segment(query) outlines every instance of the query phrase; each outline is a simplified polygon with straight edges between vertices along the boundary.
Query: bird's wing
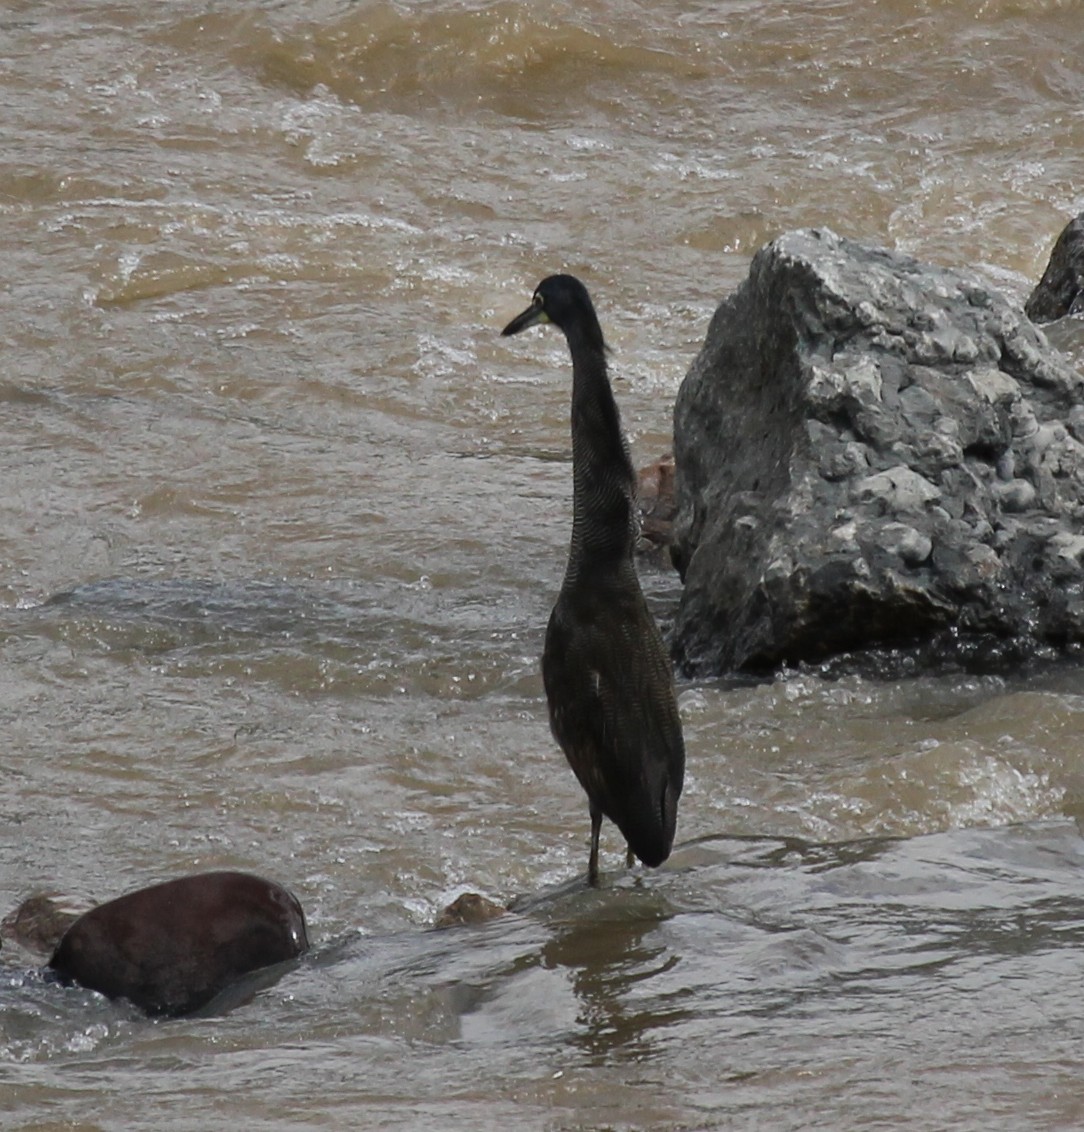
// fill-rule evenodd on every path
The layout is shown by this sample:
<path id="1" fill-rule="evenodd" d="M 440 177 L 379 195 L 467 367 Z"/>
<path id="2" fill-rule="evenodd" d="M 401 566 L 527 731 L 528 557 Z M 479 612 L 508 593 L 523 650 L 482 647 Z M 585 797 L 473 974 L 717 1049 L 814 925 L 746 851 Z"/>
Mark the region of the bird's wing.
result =
<path id="1" fill-rule="evenodd" d="M 549 623 L 543 665 L 552 729 L 589 797 L 629 835 L 626 823 L 656 825 L 665 792 L 675 805 L 683 780 L 684 748 L 669 656 L 640 593 L 619 604 L 609 601 L 570 612 L 558 603 Z"/>

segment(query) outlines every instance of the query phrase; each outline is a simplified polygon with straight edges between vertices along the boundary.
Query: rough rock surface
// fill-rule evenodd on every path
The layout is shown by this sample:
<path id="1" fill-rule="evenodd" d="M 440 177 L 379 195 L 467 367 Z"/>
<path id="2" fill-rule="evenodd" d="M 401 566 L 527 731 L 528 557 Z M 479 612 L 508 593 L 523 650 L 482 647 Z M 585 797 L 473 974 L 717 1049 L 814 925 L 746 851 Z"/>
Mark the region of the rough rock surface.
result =
<path id="1" fill-rule="evenodd" d="M 1047 267 L 1040 281 L 1027 301 L 1024 312 L 1036 323 L 1050 322 L 1068 315 L 1084 313 L 1084 213 L 1068 223 L 1056 241 Z"/>
<path id="2" fill-rule="evenodd" d="M 1084 380 L 1022 313 L 977 278 L 855 243 L 824 229 L 785 234 L 755 255 L 747 281 L 715 311 L 704 346 L 680 389 L 674 413 L 678 511 L 672 556 L 686 584 L 674 629 L 676 659 L 687 673 L 763 669 L 881 646 L 944 640 L 1065 643 L 1084 639 Z"/>

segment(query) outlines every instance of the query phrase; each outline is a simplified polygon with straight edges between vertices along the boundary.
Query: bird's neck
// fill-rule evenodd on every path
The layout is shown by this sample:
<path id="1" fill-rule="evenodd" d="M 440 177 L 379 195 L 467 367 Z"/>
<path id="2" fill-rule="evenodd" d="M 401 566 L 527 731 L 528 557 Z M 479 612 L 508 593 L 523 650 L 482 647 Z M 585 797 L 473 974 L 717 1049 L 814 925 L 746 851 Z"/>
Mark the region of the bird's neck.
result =
<path id="1" fill-rule="evenodd" d="M 572 586 L 587 575 L 594 578 L 631 569 L 636 532 L 634 475 L 608 375 L 604 348 L 601 334 L 568 335 L 573 361 L 571 424 L 573 451 L 573 525 L 565 586 Z"/>

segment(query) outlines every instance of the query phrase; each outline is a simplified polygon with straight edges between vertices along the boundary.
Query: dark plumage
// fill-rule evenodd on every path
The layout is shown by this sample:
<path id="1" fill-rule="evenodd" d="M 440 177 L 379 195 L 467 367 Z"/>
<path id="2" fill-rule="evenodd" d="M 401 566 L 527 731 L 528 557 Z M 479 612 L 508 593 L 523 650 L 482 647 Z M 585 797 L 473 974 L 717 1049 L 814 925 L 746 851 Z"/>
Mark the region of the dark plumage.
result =
<path id="1" fill-rule="evenodd" d="M 684 745 L 669 656 L 641 590 L 633 558 L 636 536 L 635 479 L 608 376 L 605 341 L 591 300 L 583 283 L 568 274 L 545 278 L 535 291 L 531 306 L 503 329 L 504 336 L 549 321 L 564 331 L 572 357 L 573 526 L 566 574 L 548 625 L 542 663 L 552 731 L 588 797 L 592 828 L 588 881 L 597 884 L 599 833 L 603 814 L 616 823 L 627 841 L 629 865 L 634 856 L 650 867 L 659 866 L 671 853 L 684 774 Z"/>

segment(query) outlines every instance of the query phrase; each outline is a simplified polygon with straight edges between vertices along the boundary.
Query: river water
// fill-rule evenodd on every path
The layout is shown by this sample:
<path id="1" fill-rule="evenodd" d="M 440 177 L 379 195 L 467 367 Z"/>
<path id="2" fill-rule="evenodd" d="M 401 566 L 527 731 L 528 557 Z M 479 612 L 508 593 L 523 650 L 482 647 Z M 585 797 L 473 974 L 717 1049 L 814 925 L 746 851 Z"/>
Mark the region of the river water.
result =
<path id="1" fill-rule="evenodd" d="M 543 275 L 565 269 L 585 278 L 612 344 L 616 392 L 638 464 L 668 449 L 672 402 L 717 302 L 740 282 L 757 247 L 787 229 L 815 225 L 977 272 L 1022 302 L 1066 219 L 1084 207 L 1084 3 L 1073 0 L 721 2 L 386 0 L 142 4 L 13 0 L 0 6 L 0 468 L 0 914 L 40 887 L 104 899 L 155 880 L 213 866 L 254 869 L 292 886 L 306 908 L 317 953 L 248 1003 L 214 1016 L 153 1024 L 92 994 L 27 979 L 33 961 L 7 945 L 0 955 L 0 1124 L 9 1129 L 1066 1129 L 1084 1126 L 1084 841 L 1084 672 L 1072 662 L 996 676 L 952 674 L 886 681 L 797 670 L 760 683 L 727 680 L 680 684 L 689 768 L 673 859 L 659 872 L 627 871 L 614 827 L 603 831 L 603 887 L 586 889 L 587 806 L 548 730 L 538 664 L 545 621 L 562 574 L 570 521 L 569 373 L 560 335 L 497 336 Z M 442 906 L 469 889 L 515 908 L 486 926 L 433 930 Z M 675 575 L 647 561 L 643 581 L 664 625 L 679 596 Z M 1084 358 L 1079 325 L 1057 333 Z"/>

